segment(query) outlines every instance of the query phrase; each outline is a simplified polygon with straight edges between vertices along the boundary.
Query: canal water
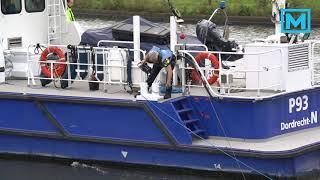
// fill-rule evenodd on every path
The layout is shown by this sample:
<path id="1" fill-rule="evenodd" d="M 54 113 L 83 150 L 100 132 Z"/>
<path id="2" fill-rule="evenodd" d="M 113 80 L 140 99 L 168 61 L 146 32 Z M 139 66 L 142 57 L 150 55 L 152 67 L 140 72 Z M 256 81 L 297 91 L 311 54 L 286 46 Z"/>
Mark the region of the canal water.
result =
<path id="1" fill-rule="evenodd" d="M 115 179 L 130 180 L 132 179 L 137 180 L 141 179 L 152 180 L 195 180 L 216 180 L 239 179 L 266 179 L 262 177 L 256 177 L 238 174 L 211 174 L 207 172 L 196 172 L 188 170 L 161 169 L 149 167 L 137 167 L 108 164 L 109 165 L 99 165 L 92 163 L 73 162 L 41 160 L 33 159 L 29 158 L 27 159 L 0 157 L 0 180 L 111 180 Z M 250 25 L 244 26 L 232 25 L 230 28 L 230 38 L 231 38 L 241 43 L 249 42 L 255 39 L 265 38 L 273 33 L 273 27 L 267 26 L 260 26 Z M 117 23 L 114 21 L 108 21 L 96 19 L 79 19 L 79 23 L 84 30 L 88 29 L 105 27 Z M 195 25 L 187 24 L 183 26 L 183 31 L 187 34 L 195 34 Z M 311 38 L 314 39 L 320 39 L 320 28 L 315 28 L 312 33 Z M 304 179 L 315 179 L 320 178 L 318 174 L 316 174 Z M 168 26 L 169 24 L 163 22 L 163 25 Z"/>
<path id="2" fill-rule="evenodd" d="M 223 173 L 215 174 L 201 171 L 195 172 L 188 170 L 163 169 L 148 167 L 138 167 L 118 165 L 113 165 L 111 164 L 107 165 L 73 162 L 53 161 L 32 159 L 16 159 L 0 158 L 0 179 L 3 180 L 119 180 L 117 179 L 124 180 L 217 180 L 240 179 L 244 179 L 242 175 L 238 174 L 227 174 Z M 262 177 L 245 175 L 245 179 L 266 179 Z"/>
<path id="3" fill-rule="evenodd" d="M 229 26 L 230 30 L 230 39 L 232 39 L 240 43 L 241 44 L 243 44 L 247 42 L 251 42 L 256 39 L 264 39 L 268 36 L 273 34 L 274 32 L 274 27 L 272 26 L 250 25 L 231 25 Z M 110 26 L 118 22 L 114 21 L 110 21 L 98 19 L 78 19 L 79 23 L 81 27 L 85 30 L 95 28 L 100 28 Z M 196 28 L 195 24 L 184 24 L 182 27 L 183 33 L 193 35 L 197 34 L 195 32 Z M 310 39 L 320 39 L 320 27 L 314 27 L 310 36 Z M 169 23 L 159 23 L 167 27 L 169 27 Z M 218 29 L 222 29 L 221 25 Z M 250 22 L 247 23 L 250 24 Z"/>

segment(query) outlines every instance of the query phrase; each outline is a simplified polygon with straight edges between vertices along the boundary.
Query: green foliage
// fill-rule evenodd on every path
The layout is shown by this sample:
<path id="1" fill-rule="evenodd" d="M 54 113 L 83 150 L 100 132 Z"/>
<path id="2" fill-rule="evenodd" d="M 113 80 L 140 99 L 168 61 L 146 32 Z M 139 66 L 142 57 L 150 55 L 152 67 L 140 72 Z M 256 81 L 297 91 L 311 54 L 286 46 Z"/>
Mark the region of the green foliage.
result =
<path id="1" fill-rule="evenodd" d="M 249 16 L 253 15 L 253 11 L 252 8 L 246 5 L 241 4 L 239 14 L 241 16 Z"/>
<path id="2" fill-rule="evenodd" d="M 261 9 L 267 6 L 268 2 L 269 3 L 271 2 L 268 0 L 257 0 L 257 8 L 260 9 Z"/>

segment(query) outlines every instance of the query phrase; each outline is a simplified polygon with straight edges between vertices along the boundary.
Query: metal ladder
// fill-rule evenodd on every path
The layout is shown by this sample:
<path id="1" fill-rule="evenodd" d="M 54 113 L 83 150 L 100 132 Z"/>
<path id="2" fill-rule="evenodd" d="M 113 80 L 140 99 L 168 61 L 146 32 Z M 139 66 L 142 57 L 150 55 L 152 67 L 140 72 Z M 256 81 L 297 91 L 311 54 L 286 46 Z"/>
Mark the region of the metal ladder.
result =
<path id="1" fill-rule="evenodd" d="M 204 127 L 201 121 L 199 116 L 197 115 L 198 113 L 193 107 L 190 102 L 188 98 L 189 97 L 180 97 L 182 98 L 177 98 L 171 101 L 171 103 L 174 109 L 178 116 L 184 124 L 190 131 L 189 134 L 195 138 L 197 139 L 200 137 L 206 139 L 208 138 L 208 133 L 206 129 Z"/>
<path id="2" fill-rule="evenodd" d="M 63 33 L 62 24 L 64 22 L 66 22 L 65 11 L 64 4 L 62 2 L 66 0 L 47 0 L 47 4 L 48 26 L 48 44 L 52 44 L 50 43 L 55 40 L 56 42 L 60 44 L 61 43 L 62 33 Z"/>

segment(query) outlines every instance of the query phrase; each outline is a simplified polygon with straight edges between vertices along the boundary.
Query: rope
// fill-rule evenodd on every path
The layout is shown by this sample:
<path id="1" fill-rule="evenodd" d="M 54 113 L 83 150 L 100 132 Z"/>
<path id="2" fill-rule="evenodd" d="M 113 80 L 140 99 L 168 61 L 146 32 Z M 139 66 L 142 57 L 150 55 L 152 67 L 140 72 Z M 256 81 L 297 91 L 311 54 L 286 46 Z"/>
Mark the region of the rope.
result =
<path id="1" fill-rule="evenodd" d="M 57 85 L 55 84 L 58 82 L 60 82 L 61 76 L 58 76 L 58 74 L 56 70 L 56 68 L 54 68 L 54 74 L 53 79 L 54 77 L 53 81 L 53 85 L 54 83 L 55 88 L 61 88 Z"/>
<path id="2" fill-rule="evenodd" d="M 219 123 L 219 125 L 222 130 L 225 137 L 226 138 L 227 138 L 227 134 L 224 127 L 223 126 L 216 110 L 216 109 L 213 104 L 211 98 L 210 99 L 210 103 L 214 113 Z M 229 146 L 231 151 L 234 158 L 236 158 L 235 152 L 232 149 L 232 148 L 231 144 L 229 140 L 227 140 Z M 246 178 L 242 170 L 238 161 L 237 162 L 238 168 L 241 169 L 241 172 L 244 179 L 246 180 Z"/>
<path id="3" fill-rule="evenodd" d="M 40 52 L 39 49 L 40 49 L 42 53 L 43 51 L 44 50 L 40 47 L 44 47 L 42 46 L 38 43 L 37 42 L 35 49 L 34 48 L 34 52 L 37 56 Z"/>
<path id="4" fill-rule="evenodd" d="M 219 123 L 220 128 L 222 129 L 225 137 L 227 138 L 226 132 L 221 122 L 217 112 L 212 103 L 212 100 L 211 99 L 213 98 L 209 91 L 209 87 L 207 87 L 205 81 L 201 78 L 202 82 L 203 83 L 206 90 L 210 97 L 210 99 L 211 107 L 212 107 L 214 112 L 215 112 L 216 117 Z M 236 161 L 239 169 L 241 170 L 241 175 L 242 173 L 243 179 L 247 180 L 246 179 L 246 178 L 242 170 L 238 161 Z M 234 151 L 231 150 L 232 154 L 235 159 L 237 159 Z M 232 149 L 232 147 L 230 141 L 227 141 L 229 145 L 230 149 Z M 193 63 L 191 64 L 195 69 L 196 67 L 193 62 L 194 61 L 190 61 Z M 208 59 L 211 54 L 209 52 L 208 57 Z M 199 71 L 197 71 L 200 76 L 201 77 L 201 75 Z M 184 56 L 181 56 L 186 59 L 188 59 Z"/>
<path id="5" fill-rule="evenodd" d="M 236 157 L 235 152 L 231 150 L 232 154 L 230 154 L 226 152 L 218 147 L 205 140 L 205 139 L 198 135 L 192 132 L 192 130 L 187 127 L 183 124 L 177 121 L 172 117 L 168 114 L 162 110 L 150 101 L 148 101 L 142 94 L 142 98 L 143 97 L 160 111 L 171 119 L 178 124 L 189 131 L 195 136 L 199 138 L 210 145 L 211 146 L 217 149 L 221 152 L 233 159 L 236 160 L 238 167 L 241 171 L 243 178 L 244 179 L 246 180 L 246 178 L 240 166 L 240 164 L 241 164 L 252 170 L 265 177 L 269 179 L 271 179 L 271 178 L 257 170 L 241 161 Z M 223 131 L 225 137 L 227 137 L 226 134 L 226 132 L 222 125 L 221 121 L 216 110 L 213 105 L 211 99 L 213 98 L 209 92 L 208 87 L 204 86 L 210 97 L 210 102 L 216 116 L 219 122 L 219 124 Z M 189 59 L 184 56 L 181 56 L 181 58 L 185 58 L 187 60 Z M 232 147 L 230 141 L 228 141 L 229 146 Z M 191 65 L 195 67 L 193 63 L 193 61 L 191 61 Z M 203 83 L 205 84 L 204 81 Z"/>
<path id="6" fill-rule="evenodd" d="M 190 129 L 183 124 L 179 122 L 175 119 L 160 108 L 154 103 L 153 102 L 148 100 L 147 98 L 142 95 L 141 95 L 146 101 L 156 108 L 165 115 L 171 119 L 176 123 L 181 126 L 187 130 L 193 135 L 207 143 L 208 145 L 213 147 L 227 156 L 231 158 L 237 162 L 237 163 L 241 164 L 246 167 L 264 177 L 270 180 L 272 180 L 272 178 L 264 174 L 258 170 L 241 161 L 236 157 L 235 157 L 217 146 L 209 142 L 208 141 L 197 134 L 196 134 Z M 247 179 L 244 177 L 243 175 L 244 179 Z M 243 172 L 242 173 L 244 176 Z M 233 152 L 234 154 L 234 151 Z"/>

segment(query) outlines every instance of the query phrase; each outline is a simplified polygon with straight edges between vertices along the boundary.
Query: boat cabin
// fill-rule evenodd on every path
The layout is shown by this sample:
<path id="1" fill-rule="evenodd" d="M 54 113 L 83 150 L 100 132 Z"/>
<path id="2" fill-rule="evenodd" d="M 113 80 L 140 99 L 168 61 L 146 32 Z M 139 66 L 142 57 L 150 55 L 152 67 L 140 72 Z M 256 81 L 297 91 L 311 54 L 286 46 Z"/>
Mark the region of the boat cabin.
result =
<path id="1" fill-rule="evenodd" d="M 1 9 L 0 15 L 1 31 L 1 36 L 3 40 L 3 45 L 5 49 L 11 49 L 19 47 L 27 47 L 31 44 L 69 44 L 67 43 L 78 44 L 80 41 L 80 31 L 79 26 L 74 23 L 67 23 L 65 15 L 65 0 L 2 0 L 0 5 Z"/>

